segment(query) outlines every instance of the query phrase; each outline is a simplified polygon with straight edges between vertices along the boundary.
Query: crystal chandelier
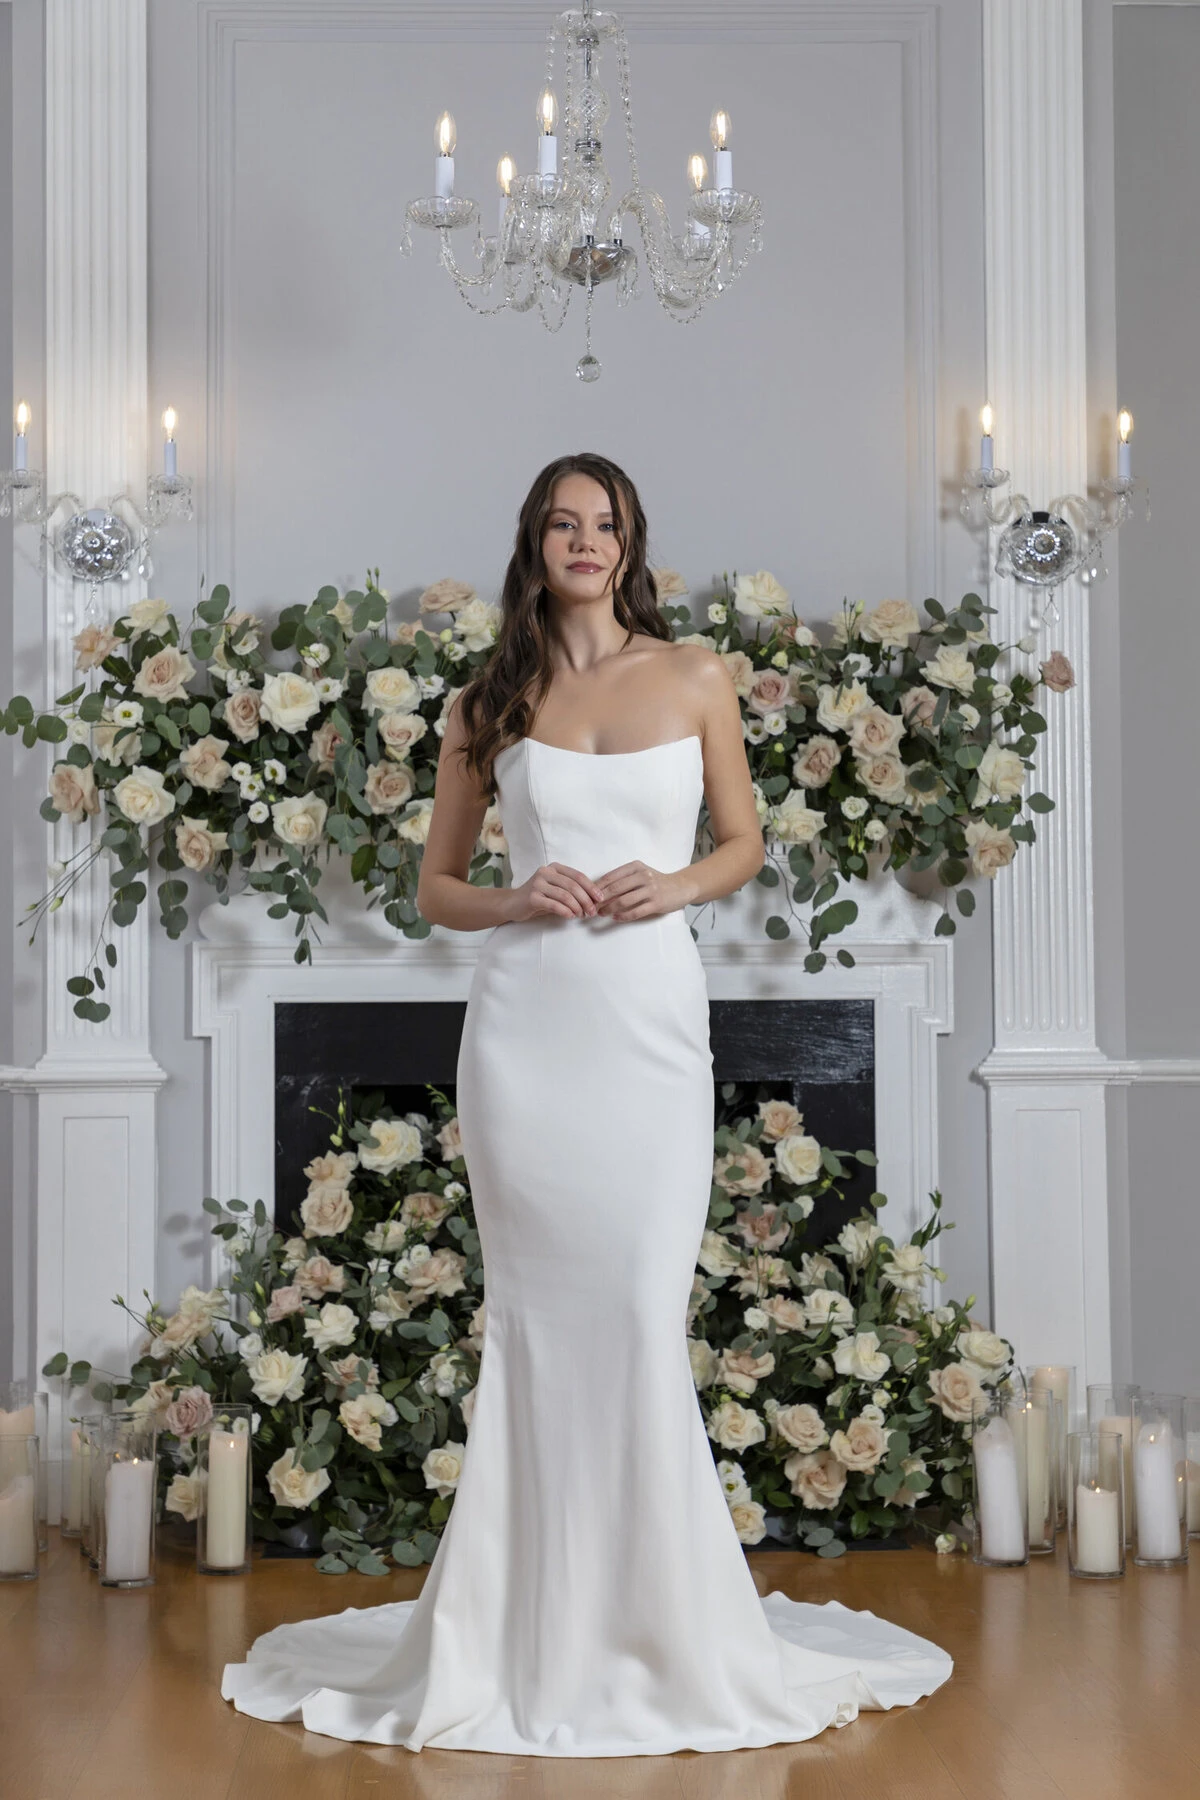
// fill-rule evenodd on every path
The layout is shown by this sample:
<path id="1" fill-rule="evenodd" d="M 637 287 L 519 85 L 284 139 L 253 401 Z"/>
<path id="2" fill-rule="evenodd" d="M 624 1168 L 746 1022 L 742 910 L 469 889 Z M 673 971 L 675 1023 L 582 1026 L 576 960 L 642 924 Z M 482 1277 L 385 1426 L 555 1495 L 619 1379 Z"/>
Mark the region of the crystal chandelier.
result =
<path id="1" fill-rule="evenodd" d="M 761 201 L 734 188 L 729 114 L 718 108 L 709 124 L 715 159 L 711 187 L 705 157 L 694 153 L 687 164 L 691 190 L 684 232 L 673 233 L 665 200 L 641 184 L 632 114 L 628 43 L 620 14 L 584 5 L 558 13 L 547 35 L 546 84 L 537 104 L 538 148 L 536 173 L 520 176 L 510 155 L 497 165 L 500 193 L 496 234 L 484 235 L 477 201 L 454 194 L 455 121 L 445 112 L 437 122 L 434 195 L 408 204 L 401 248 L 410 254 L 412 224 L 439 232 L 439 259 L 468 306 L 479 313 L 538 310 L 548 331 L 561 329 L 575 287 L 586 294 L 586 344 L 575 373 L 584 382 L 596 381 L 602 368 L 591 346 L 593 290 L 598 284 L 615 280 L 617 303 L 624 306 L 637 290 L 638 256 L 623 240 L 623 220 L 630 214 L 636 221 L 654 293 L 669 317 L 686 324 L 698 316 L 709 298 L 729 287 L 761 244 Z M 601 141 L 610 101 L 598 78 L 602 46 L 612 43 L 615 53 L 631 186 L 615 204 Z M 452 232 L 474 227 L 474 269 L 461 267 L 454 254 Z M 561 155 L 555 73 L 560 46 L 562 57 Z M 745 228 L 735 247 L 734 232 Z"/>

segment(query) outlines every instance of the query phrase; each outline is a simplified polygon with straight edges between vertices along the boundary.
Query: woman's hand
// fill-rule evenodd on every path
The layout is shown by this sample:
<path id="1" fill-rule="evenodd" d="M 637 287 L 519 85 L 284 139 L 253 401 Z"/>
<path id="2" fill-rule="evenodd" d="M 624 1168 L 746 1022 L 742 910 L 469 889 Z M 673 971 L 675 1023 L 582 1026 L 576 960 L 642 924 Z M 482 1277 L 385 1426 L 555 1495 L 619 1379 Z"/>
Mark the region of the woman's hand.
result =
<path id="1" fill-rule="evenodd" d="M 596 883 L 578 870 L 564 864 L 555 862 L 539 867 L 526 882 L 511 890 L 513 911 L 509 915 L 512 921 L 521 921 L 549 914 L 568 917 L 591 916 L 597 912 L 602 895 Z"/>
<path id="2" fill-rule="evenodd" d="M 686 890 L 687 871 L 660 872 L 640 861 L 633 861 L 607 872 L 593 884 L 602 898 L 597 910 L 600 915 L 620 921 L 652 917 L 678 910 L 687 904 L 690 897 Z"/>

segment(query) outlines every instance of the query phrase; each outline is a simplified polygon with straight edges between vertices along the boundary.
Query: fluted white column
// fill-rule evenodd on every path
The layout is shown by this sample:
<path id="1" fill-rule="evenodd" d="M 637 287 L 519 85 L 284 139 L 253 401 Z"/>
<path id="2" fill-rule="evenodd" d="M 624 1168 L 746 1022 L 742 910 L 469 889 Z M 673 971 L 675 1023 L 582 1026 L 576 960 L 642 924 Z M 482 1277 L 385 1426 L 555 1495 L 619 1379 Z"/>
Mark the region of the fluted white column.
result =
<path id="1" fill-rule="evenodd" d="M 1014 1340 L 1021 1358 L 1074 1362 L 1083 1381 L 1109 1378 L 1110 1344 L 1105 1117 L 1106 1059 L 1096 1045 L 1088 593 L 1073 581 L 1056 594 L 1061 620 L 1041 634 L 1042 655 L 1057 647 L 1071 658 L 1078 684 L 1068 696 L 1047 695 L 1048 730 L 1038 746 L 1037 785 L 1056 799 L 1058 809 L 1037 819 L 1038 839 L 997 882 L 994 913 L 994 1049 L 980 1070 L 989 1088 L 993 1293 L 996 1328 Z M 984 0 L 984 75 L 987 397 L 996 410 L 997 460 L 1036 509 L 1063 493 L 1086 494 L 1088 471 L 1084 230 L 1082 0 Z M 1009 641 L 1024 635 L 1038 598 L 1034 590 L 992 577 L 997 632 Z"/>
<path id="2" fill-rule="evenodd" d="M 49 493 L 73 492 L 88 508 L 125 490 L 141 502 L 147 473 L 147 125 L 145 0 L 45 0 L 46 475 Z M 148 941 L 144 920 L 120 932 L 120 962 L 105 992 L 111 1016 L 98 1026 L 75 1018 L 65 980 L 94 966 L 97 932 L 111 893 L 109 858 L 104 855 L 38 935 L 45 954 L 45 1044 L 35 1067 L 3 1071 L 6 1085 L 29 1094 L 36 1109 L 36 1368 L 60 1348 L 116 1371 L 127 1368 L 131 1333 L 112 1296 L 138 1301 L 143 1288 L 155 1291 L 155 1093 L 165 1076 L 150 1054 L 148 1013 Z M 77 684 L 72 639 L 84 623 L 88 591 L 50 564 L 44 584 L 45 701 Z M 145 593 L 135 578 L 99 592 L 100 617 L 107 620 Z M 83 833 L 61 823 L 47 834 L 47 855 L 64 858 L 80 847 Z M 52 1421 L 51 1458 L 57 1457 L 56 1421 Z"/>

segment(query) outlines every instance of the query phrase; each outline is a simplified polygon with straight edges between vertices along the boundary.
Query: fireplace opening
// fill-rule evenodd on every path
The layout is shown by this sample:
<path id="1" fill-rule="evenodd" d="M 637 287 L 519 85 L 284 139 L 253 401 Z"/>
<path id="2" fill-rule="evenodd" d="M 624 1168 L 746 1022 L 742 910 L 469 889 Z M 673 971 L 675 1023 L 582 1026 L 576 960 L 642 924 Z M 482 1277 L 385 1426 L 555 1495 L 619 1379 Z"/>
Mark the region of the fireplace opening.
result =
<path id="1" fill-rule="evenodd" d="M 303 1167 L 327 1147 L 341 1091 L 381 1091 L 395 1112 L 429 1111 L 428 1082 L 442 1089 L 451 1101 L 466 1001 L 354 1003 L 278 1003 L 275 1008 L 275 1218 L 281 1230 L 299 1231 L 299 1208 L 308 1189 Z M 874 1002 L 870 1000 L 736 1000 L 710 1002 L 710 1038 L 714 1062 L 714 1121 L 719 1110 L 721 1084 L 757 1085 L 759 1097 L 787 1098 L 803 1113 L 805 1129 L 824 1146 L 849 1152 L 875 1148 Z M 844 1219 L 861 1211 L 875 1186 L 874 1171 L 852 1164 L 843 1202 L 826 1195 L 808 1221 L 807 1240 L 817 1246 L 835 1235 Z"/>

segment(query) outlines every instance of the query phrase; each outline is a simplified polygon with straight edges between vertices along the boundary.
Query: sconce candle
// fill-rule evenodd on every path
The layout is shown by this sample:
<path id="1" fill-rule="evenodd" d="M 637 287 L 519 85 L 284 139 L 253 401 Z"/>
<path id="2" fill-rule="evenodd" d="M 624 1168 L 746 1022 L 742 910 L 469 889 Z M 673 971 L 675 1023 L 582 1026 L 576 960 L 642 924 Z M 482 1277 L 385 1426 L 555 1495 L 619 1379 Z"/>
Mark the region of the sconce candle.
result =
<path id="1" fill-rule="evenodd" d="M 719 108 L 713 112 L 710 124 L 710 136 L 714 149 L 714 186 L 717 190 L 728 191 L 733 190 L 732 154 L 728 146 L 731 129 L 730 115 L 724 110 Z"/>
<path id="2" fill-rule="evenodd" d="M 500 192 L 498 210 L 497 236 L 502 237 L 508 208 L 512 182 L 516 178 L 517 170 L 513 158 L 506 154 L 500 158 L 497 168 L 497 180 Z"/>
<path id="3" fill-rule="evenodd" d="M 438 153 L 435 158 L 434 195 L 438 198 L 452 198 L 454 191 L 454 150 L 456 146 L 456 132 L 453 116 L 444 111 L 438 119 L 435 129 L 435 139 Z"/>
<path id="4" fill-rule="evenodd" d="M 162 424 L 166 435 L 164 443 L 164 474 L 171 479 L 177 478 L 177 446 L 174 436 L 177 423 L 177 415 L 174 407 L 167 407 L 162 416 Z"/>
<path id="5" fill-rule="evenodd" d="M 557 141 L 556 130 L 558 115 L 558 106 L 556 97 L 551 89 L 547 88 L 540 94 L 537 106 L 537 119 L 539 126 L 537 173 L 540 179 L 553 182 L 557 175 Z"/>
<path id="6" fill-rule="evenodd" d="M 23 472 L 28 470 L 27 451 L 27 428 L 32 414 L 27 403 L 19 401 L 15 410 L 16 432 L 14 442 L 14 470 Z"/>
<path id="7" fill-rule="evenodd" d="M 1123 481 L 1132 480 L 1131 444 L 1129 440 L 1131 436 L 1133 424 L 1132 414 L 1123 408 L 1119 414 L 1118 479 Z"/>
<path id="8" fill-rule="evenodd" d="M 989 403 L 981 409 L 981 423 L 982 433 L 980 449 L 980 468 L 986 472 L 992 472 L 994 465 L 993 411 Z"/>

